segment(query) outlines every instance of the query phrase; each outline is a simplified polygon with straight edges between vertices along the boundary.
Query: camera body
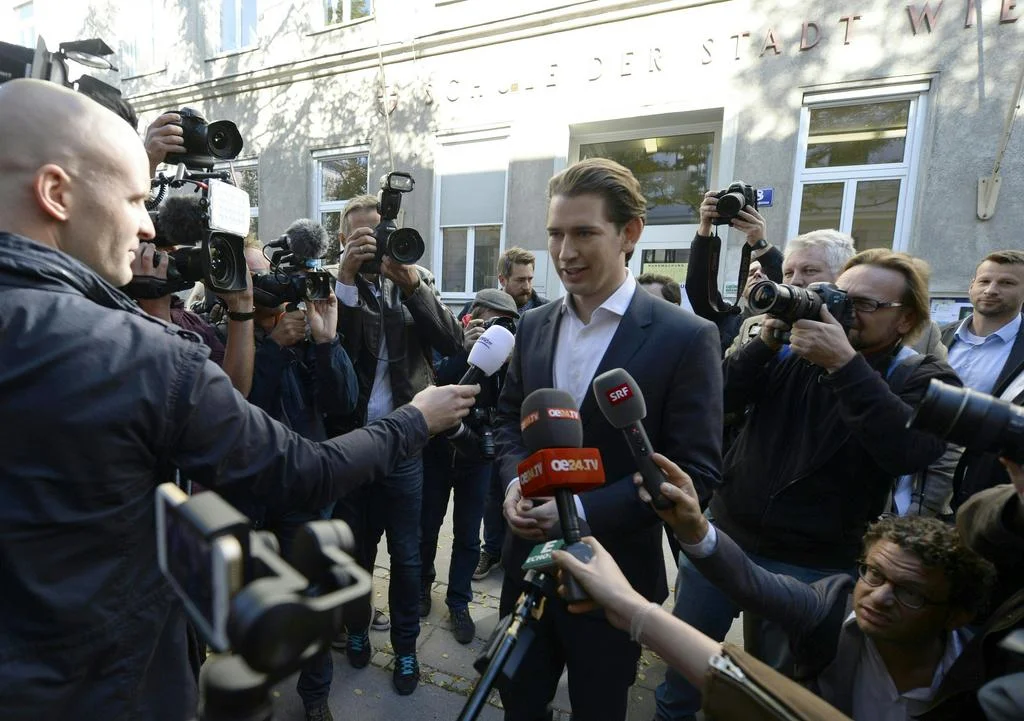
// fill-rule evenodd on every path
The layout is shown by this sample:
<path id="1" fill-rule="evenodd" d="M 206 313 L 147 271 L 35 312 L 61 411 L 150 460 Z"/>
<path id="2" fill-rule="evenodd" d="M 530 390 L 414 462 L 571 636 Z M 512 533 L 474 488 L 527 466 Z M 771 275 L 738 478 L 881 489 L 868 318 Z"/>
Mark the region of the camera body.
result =
<path id="1" fill-rule="evenodd" d="M 280 238 L 268 244 L 263 250 L 265 257 L 268 250 L 273 250 L 268 258 L 271 266 L 271 272 L 253 275 L 254 302 L 264 307 L 275 308 L 283 303 L 295 306 L 301 302 L 326 299 L 330 297 L 333 279 L 329 273 L 322 268 L 322 257 L 312 258 L 299 257 L 296 253 L 287 233 Z M 326 242 L 322 251 L 318 249 L 312 252 L 326 252 Z M 323 234 L 321 226 L 313 226 Z"/>
<path id="2" fill-rule="evenodd" d="M 505 316 L 495 316 L 484 322 L 483 329 L 485 331 L 492 326 L 497 325 L 504 328 L 514 335 L 516 334 L 517 326 L 516 320 L 513 318 Z"/>
<path id="3" fill-rule="evenodd" d="M 719 216 L 711 221 L 713 225 L 732 225 L 733 219 L 748 205 L 756 210 L 758 206 L 756 188 L 742 181 L 735 181 L 725 189 L 714 193 L 712 197 L 717 198 L 716 209 Z"/>
<path id="4" fill-rule="evenodd" d="M 167 160 L 182 163 L 187 167 L 210 170 L 216 162 L 220 162 L 236 158 L 242 150 L 244 143 L 236 125 L 232 122 L 225 120 L 208 123 L 205 118 L 193 109 L 186 107 L 175 112 L 182 118 L 179 126 L 183 129 L 184 154 L 170 154 Z"/>
<path id="5" fill-rule="evenodd" d="M 785 284 L 778 284 L 770 280 L 763 280 L 751 287 L 748 297 L 748 302 L 755 313 L 763 313 L 792 325 L 799 319 L 820 320 L 820 310 L 823 305 L 836 318 L 847 332 L 852 327 L 854 320 L 854 312 L 853 305 L 846 292 L 829 283 L 813 283 L 806 288 Z"/>
<path id="6" fill-rule="evenodd" d="M 376 253 L 374 258 L 364 262 L 360 268 L 360 273 L 375 274 L 379 273 L 383 257 L 390 256 L 397 263 L 405 265 L 415 264 L 425 253 L 425 244 L 420 234 L 413 228 L 397 228 L 396 222 L 401 206 L 401 198 L 404 193 L 412 192 L 414 181 L 410 174 L 396 171 L 382 177 L 377 209 L 382 219 L 373 231 L 376 242 Z"/>

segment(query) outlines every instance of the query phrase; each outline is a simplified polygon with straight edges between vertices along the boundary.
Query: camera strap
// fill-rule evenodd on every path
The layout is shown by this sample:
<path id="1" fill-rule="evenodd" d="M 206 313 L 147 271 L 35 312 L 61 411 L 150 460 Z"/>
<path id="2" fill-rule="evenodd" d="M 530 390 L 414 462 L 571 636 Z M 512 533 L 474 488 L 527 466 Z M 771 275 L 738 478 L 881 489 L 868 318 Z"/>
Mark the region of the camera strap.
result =
<path id="1" fill-rule="evenodd" d="M 709 280 L 708 285 L 708 303 L 718 314 L 731 315 L 739 314 L 742 310 L 738 304 L 745 288 L 753 249 L 747 242 L 742 243 L 740 264 L 738 273 L 737 284 L 736 303 L 726 303 L 716 290 L 719 265 L 721 254 L 722 240 L 718 234 L 716 225 L 713 231 L 712 240 L 709 250 L 707 276 Z"/>

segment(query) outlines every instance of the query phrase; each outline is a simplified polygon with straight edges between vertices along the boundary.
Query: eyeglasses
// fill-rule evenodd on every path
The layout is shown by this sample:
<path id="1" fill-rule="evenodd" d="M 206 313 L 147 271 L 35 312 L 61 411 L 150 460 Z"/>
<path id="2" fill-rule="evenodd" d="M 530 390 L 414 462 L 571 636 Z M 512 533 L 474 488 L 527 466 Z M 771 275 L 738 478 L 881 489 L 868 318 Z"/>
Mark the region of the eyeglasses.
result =
<path id="1" fill-rule="evenodd" d="M 929 599 L 922 593 L 894 583 L 884 575 L 879 568 L 861 561 L 858 565 L 858 573 L 861 579 L 870 586 L 879 587 L 888 582 L 891 586 L 893 595 L 900 604 L 912 610 L 918 610 L 927 605 L 946 605 L 949 601 L 934 601 Z"/>
<path id="2" fill-rule="evenodd" d="M 859 312 L 868 313 L 873 313 L 880 309 L 885 308 L 900 307 L 904 304 L 901 302 L 885 302 L 867 298 L 851 298 L 850 300 L 854 309 Z"/>

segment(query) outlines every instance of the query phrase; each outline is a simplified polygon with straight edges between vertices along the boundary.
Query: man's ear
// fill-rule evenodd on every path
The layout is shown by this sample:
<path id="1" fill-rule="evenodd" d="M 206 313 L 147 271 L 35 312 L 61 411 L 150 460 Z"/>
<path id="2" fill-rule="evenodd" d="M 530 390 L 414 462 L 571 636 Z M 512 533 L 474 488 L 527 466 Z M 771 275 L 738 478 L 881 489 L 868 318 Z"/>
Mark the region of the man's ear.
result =
<path id="1" fill-rule="evenodd" d="M 54 220 L 66 222 L 70 216 L 71 196 L 71 178 L 60 166 L 51 163 L 43 166 L 38 169 L 33 177 L 32 188 L 33 195 L 41 211 Z"/>
<path id="2" fill-rule="evenodd" d="M 627 254 L 633 251 L 639 239 L 644 228 L 644 220 L 638 217 L 634 217 L 629 220 L 623 228 L 623 251 Z"/>

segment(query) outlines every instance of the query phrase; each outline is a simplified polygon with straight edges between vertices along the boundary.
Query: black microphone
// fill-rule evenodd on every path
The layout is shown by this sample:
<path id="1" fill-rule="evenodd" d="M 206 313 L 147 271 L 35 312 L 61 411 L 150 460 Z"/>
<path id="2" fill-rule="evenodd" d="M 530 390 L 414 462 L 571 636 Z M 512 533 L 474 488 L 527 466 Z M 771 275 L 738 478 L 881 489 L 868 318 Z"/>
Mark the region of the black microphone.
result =
<path id="1" fill-rule="evenodd" d="M 283 235 L 287 240 L 288 246 L 297 260 L 305 265 L 307 261 L 321 259 L 326 253 L 329 246 L 328 235 L 322 225 L 310 219 L 298 219 L 287 228 Z"/>
<path id="2" fill-rule="evenodd" d="M 582 448 L 583 431 L 579 413 L 572 395 L 558 389 L 538 389 L 527 396 L 522 403 L 520 424 L 523 441 L 531 455 L 518 464 L 519 481 L 523 497 L 541 497 L 554 495 L 566 551 L 584 563 L 589 562 L 593 555 L 591 547 L 582 542 L 574 493 L 602 486 L 605 481 L 598 449 Z M 565 578 L 565 600 L 570 603 L 586 600 L 590 597 L 573 576 L 568 573 Z M 530 553 L 531 558 L 545 554 L 545 543 Z M 528 558 L 526 567 L 533 567 Z"/>
<path id="3" fill-rule="evenodd" d="M 157 229 L 161 237 L 155 241 L 158 246 L 192 246 L 201 242 L 206 228 L 203 219 L 203 213 L 197 196 L 171 196 L 159 208 L 157 214 Z"/>
<path id="4" fill-rule="evenodd" d="M 651 458 L 652 448 L 645 429 L 641 422 L 646 417 L 646 406 L 641 389 L 627 371 L 620 368 L 607 371 L 594 379 L 593 390 L 602 413 L 611 425 L 623 430 L 627 443 L 642 476 L 644 486 L 650 495 L 655 509 L 666 510 L 672 507 L 673 503 L 661 495 L 660 486 L 667 478 Z"/>

